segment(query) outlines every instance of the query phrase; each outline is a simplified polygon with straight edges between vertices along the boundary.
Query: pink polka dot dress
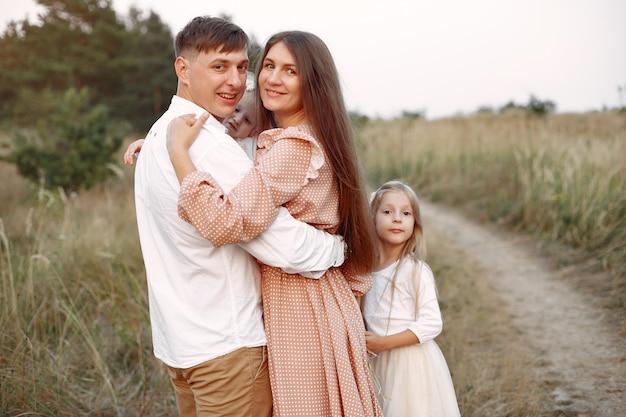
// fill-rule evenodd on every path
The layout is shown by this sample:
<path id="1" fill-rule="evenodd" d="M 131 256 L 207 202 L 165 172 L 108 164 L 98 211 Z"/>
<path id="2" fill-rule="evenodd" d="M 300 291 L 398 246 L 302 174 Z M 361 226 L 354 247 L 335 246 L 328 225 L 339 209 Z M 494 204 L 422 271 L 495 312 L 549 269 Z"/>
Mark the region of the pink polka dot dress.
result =
<path id="1" fill-rule="evenodd" d="M 371 276 L 358 276 L 343 268 L 331 268 L 319 280 L 286 273 L 277 268 L 261 264 L 263 306 L 269 356 L 269 367 L 274 406 L 274 416 L 348 416 L 353 417 L 382 416 L 371 382 L 366 353 L 363 321 L 355 295 L 362 295 L 371 288 Z M 226 196 L 209 174 L 196 172 L 187 176 L 181 187 L 179 216 L 193 225 L 216 246 L 250 240 L 260 233 L 274 220 L 279 206 L 285 206 L 295 218 L 332 233 L 338 225 L 338 193 L 335 179 L 321 148 L 307 125 L 265 131 L 259 137 L 255 168 Z"/>

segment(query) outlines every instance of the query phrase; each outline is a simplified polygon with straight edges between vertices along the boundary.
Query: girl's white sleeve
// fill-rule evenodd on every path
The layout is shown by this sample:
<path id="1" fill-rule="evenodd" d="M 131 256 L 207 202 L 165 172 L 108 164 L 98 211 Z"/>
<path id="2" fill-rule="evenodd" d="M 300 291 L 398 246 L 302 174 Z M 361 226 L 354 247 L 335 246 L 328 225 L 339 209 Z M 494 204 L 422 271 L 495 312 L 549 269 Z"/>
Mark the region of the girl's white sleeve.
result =
<path id="1" fill-rule="evenodd" d="M 421 343 L 432 340 L 442 332 L 443 323 L 438 301 L 436 287 L 433 274 L 428 265 L 424 264 L 421 270 L 421 275 L 419 283 L 417 318 L 408 328 L 415 333 Z"/>

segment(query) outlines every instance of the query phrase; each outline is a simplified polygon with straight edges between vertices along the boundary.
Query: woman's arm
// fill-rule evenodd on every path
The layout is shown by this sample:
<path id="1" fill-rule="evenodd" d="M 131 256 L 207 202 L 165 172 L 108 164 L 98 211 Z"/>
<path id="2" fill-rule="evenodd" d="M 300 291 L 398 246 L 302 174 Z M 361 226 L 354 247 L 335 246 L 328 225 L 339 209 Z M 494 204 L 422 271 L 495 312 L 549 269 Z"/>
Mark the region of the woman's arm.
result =
<path id="1" fill-rule="evenodd" d="M 341 237 L 328 234 L 302 222 L 295 220 L 286 209 L 281 207 L 278 216 L 263 233 L 255 239 L 240 244 L 245 250 L 263 263 L 280 268 L 291 274 L 299 274 L 311 278 L 320 278 L 328 268 L 341 265 L 344 260 L 344 243 Z M 202 126 L 209 115 L 204 113 L 197 121 L 193 116 L 181 118 L 171 123 L 168 127 L 168 148 L 174 152 L 172 160 L 179 181 L 183 181 L 189 171 L 197 169 L 189 158 L 187 151 L 201 130 Z M 230 175 L 241 178 L 241 169 L 249 170 L 248 165 L 238 168 L 240 162 L 232 161 L 235 166 L 229 165 Z M 222 151 L 216 149 L 212 157 L 225 156 Z M 203 225 L 191 222 L 199 230 L 204 230 Z M 206 237 L 210 236 L 211 232 L 201 233 Z M 229 235 L 236 236 L 232 230 L 228 230 Z M 194 171 L 193 177 L 202 173 Z M 212 187 L 205 186 L 201 189 L 209 189 Z M 243 236 L 242 240 L 246 240 L 247 236 Z"/>
<path id="2" fill-rule="evenodd" d="M 313 150 L 311 142 L 298 138 L 278 140 L 258 161 L 257 165 L 226 195 L 209 173 L 197 171 L 189 156 L 188 150 L 196 135 L 200 130 L 205 118 L 196 120 L 191 116 L 171 122 L 168 128 L 168 149 L 177 177 L 181 183 L 181 189 L 179 197 L 179 216 L 197 229 L 201 235 L 209 240 L 216 246 L 249 241 L 265 230 L 277 216 L 278 208 L 298 195 L 304 185 Z"/>
<path id="3" fill-rule="evenodd" d="M 166 145 L 178 180 L 181 184 L 186 176 L 197 170 L 189 155 L 189 148 L 195 140 L 199 133 L 202 127 L 209 117 L 209 113 L 204 113 L 197 118 L 192 114 L 185 115 L 173 119 L 168 125 Z"/>

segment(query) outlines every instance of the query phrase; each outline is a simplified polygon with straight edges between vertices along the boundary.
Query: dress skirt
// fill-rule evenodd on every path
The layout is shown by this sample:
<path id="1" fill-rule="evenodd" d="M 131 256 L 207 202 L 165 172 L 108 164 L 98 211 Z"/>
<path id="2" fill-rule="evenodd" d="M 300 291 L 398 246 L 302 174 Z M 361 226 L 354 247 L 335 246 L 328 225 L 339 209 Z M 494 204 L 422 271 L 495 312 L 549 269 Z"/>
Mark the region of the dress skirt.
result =
<path id="1" fill-rule="evenodd" d="M 435 341 L 431 340 L 421 344 L 417 344 L 382 352 L 376 357 L 371 359 L 373 376 L 379 402 L 381 406 L 385 417 L 452 417 L 460 415 L 452 380 L 445 358 Z"/>
<path id="2" fill-rule="evenodd" d="M 263 306 L 268 348 L 268 363 L 274 406 L 274 417 L 286 417 L 303 416 L 312 417 L 360 417 L 381 416 L 381 411 L 376 399 L 369 370 L 364 333 L 365 329 L 358 303 L 346 279 L 339 269 L 332 268 L 318 280 L 287 274 L 278 269 L 262 265 L 262 284 Z"/>

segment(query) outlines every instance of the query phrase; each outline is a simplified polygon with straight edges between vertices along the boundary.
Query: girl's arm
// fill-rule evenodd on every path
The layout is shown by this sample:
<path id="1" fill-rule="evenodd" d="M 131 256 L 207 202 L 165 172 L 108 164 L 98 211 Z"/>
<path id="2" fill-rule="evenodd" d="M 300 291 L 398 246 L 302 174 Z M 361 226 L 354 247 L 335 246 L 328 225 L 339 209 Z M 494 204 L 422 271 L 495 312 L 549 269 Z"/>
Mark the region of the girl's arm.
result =
<path id="1" fill-rule="evenodd" d="M 408 327 L 419 339 L 421 343 L 434 339 L 441 333 L 443 326 L 443 322 L 438 300 L 435 281 L 433 273 L 430 267 L 421 260 L 419 288 L 418 294 L 419 294 L 417 313 L 417 318 Z"/>
<path id="2" fill-rule="evenodd" d="M 440 310 L 438 302 L 434 276 L 431 269 L 427 264 L 420 261 L 419 271 L 420 275 L 419 279 L 418 304 L 415 318 L 411 321 L 407 322 L 407 329 L 398 333 L 387 336 L 380 336 L 368 331 L 365 332 L 367 348 L 374 353 L 419 343 L 424 343 L 433 339 L 441 333 L 443 324 Z M 409 291 L 414 292 L 413 285 L 410 285 Z"/>
<path id="3" fill-rule="evenodd" d="M 382 351 L 388 350 L 420 343 L 419 338 L 410 330 L 406 330 L 399 333 L 387 336 L 380 336 L 368 331 L 365 332 L 366 346 L 368 350 L 374 353 L 378 353 Z"/>
<path id="4" fill-rule="evenodd" d="M 143 143 L 145 139 L 138 139 L 130 144 L 127 148 L 126 152 L 124 154 L 123 159 L 126 165 L 133 165 L 134 159 L 135 154 L 139 153 L 142 148 Z"/>

